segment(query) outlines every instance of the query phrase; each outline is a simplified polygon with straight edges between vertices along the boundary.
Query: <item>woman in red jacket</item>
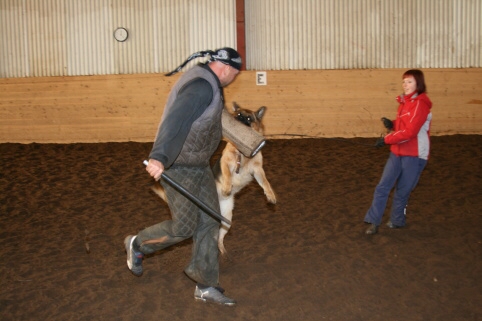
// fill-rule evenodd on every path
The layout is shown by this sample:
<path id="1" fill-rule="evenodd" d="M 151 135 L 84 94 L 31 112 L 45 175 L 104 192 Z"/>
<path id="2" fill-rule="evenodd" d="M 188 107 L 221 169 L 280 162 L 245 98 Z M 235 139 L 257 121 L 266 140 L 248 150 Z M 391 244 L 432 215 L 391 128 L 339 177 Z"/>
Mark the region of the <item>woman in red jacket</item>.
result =
<path id="1" fill-rule="evenodd" d="M 430 128 L 432 116 L 431 111 L 432 103 L 426 93 L 426 87 L 423 72 L 419 70 L 408 70 L 403 74 L 402 79 L 403 94 L 396 98 L 399 104 L 396 120 L 392 121 L 386 118 L 382 118 L 384 125 L 389 131 L 387 135 L 377 141 L 376 146 L 381 147 L 386 144 L 390 145 L 390 154 L 385 166 L 381 179 L 375 189 L 372 204 L 365 216 L 364 221 L 370 225 L 365 234 L 377 234 L 390 192 L 395 187 L 392 204 L 390 220 L 386 225 L 390 228 L 400 228 L 406 225 L 406 209 L 410 194 L 417 184 L 420 176 L 428 160 L 430 147 Z"/>

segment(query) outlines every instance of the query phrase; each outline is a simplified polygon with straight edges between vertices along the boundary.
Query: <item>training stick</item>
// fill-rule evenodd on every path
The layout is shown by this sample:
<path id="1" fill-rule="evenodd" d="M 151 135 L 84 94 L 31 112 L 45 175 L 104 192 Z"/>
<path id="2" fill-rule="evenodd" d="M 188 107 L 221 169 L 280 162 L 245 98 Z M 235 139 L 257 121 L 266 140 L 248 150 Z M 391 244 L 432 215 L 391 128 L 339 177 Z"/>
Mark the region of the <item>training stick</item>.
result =
<path id="1" fill-rule="evenodd" d="M 175 181 L 173 179 L 163 172 L 161 175 L 161 178 L 183 195 L 213 217 L 226 223 L 231 225 L 231 221 L 227 219 L 214 210 L 201 200 L 195 196 L 181 185 Z M 144 160 L 143 164 L 147 166 L 149 161 Z"/>

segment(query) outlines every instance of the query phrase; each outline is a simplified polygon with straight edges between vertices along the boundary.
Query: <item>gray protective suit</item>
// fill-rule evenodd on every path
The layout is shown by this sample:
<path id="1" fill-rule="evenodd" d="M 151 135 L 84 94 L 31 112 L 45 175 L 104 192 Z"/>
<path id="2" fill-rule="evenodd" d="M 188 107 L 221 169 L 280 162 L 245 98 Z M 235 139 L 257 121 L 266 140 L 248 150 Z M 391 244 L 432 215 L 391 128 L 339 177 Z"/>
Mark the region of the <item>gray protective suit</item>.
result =
<path id="1" fill-rule="evenodd" d="M 174 86 L 169 96 L 153 148 L 149 157 L 161 161 L 166 169 L 165 173 L 196 196 L 213 209 L 219 212 L 219 205 L 214 178 L 211 170 L 209 161 L 221 141 L 222 135 L 221 117 L 224 105 L 222 88 L 216 76 L 207 66 L 198 65 L 185 72 Z M 220 223 L 163 181 L 160 181 L 165 190 L 172 216 L 172 220 L 167 220 L 149 227 L 139 232 L 136 241 L 143 253 L 149 254 L 167 247 L 192 237 L 193 241 L 192 259 L 184 272 L 193 280 L 204 285 L 215 286 L 219 285 L 219 266 L 217 241 Z M 193 116 L 183 110 L 182 114 L 175 110 L 179 107 L 178 93 L 195 80 L 200 78 L 207 80 L 212 90 L 212 99 L 197 119 L 185 120 Z M 189 125 L 184 130 L 187 135 L 178 135 L 175 130 L 183 131 L 184 121 Z M 141 243 L 148 240 L 156 240 L 156 243 L 148 244 Z"/>

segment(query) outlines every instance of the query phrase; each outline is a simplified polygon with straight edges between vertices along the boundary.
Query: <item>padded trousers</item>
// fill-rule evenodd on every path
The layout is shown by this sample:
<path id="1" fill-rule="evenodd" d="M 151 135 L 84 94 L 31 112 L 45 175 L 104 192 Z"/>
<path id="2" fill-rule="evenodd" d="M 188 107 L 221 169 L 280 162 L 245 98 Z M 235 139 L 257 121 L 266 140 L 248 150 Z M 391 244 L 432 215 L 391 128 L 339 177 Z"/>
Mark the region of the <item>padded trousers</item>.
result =
<path id="1" fill-rule="evenodd" d="M 138 233 L 137 241 L 140 245 L 141 252 L 148 254 L 158 251 L 192 237 L 193 245 L 191 261 L 184 271 L 187 276 L 198 283 L 216 287 L 219 283 L 219 254 L 217 242 L 219 231 L 220 223 L 180 193 L 167 183 L 161 179 L 161 183 L 165 190 L 172 219 L 164 221 L 146 228 Z M 176 166 L 164 171 L 167 175 L 213 209 L 219 213 L 220 209 L 215 183 L 212 171 L 209 167 L 190 167 Z M 142 243 L 151 239 L 157 242 L 148 244 Z"/>

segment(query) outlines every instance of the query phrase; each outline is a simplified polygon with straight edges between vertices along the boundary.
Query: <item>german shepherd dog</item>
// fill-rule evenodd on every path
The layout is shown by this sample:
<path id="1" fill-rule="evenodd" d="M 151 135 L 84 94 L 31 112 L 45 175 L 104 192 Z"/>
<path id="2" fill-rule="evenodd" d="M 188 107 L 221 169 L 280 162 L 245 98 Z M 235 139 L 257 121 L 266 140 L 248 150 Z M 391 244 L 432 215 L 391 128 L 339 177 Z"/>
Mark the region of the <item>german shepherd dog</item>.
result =
<path id="1" fill-rule="evenodd" d="M 252 158 L 245 157 L 231 142 L 226 142 L 226 145 L 222 152 L 221 158 L 217 161 L 213 167 L 213 173 L 216 180 L 216 186 L 220 205 L 221 215 L 231 221 L 233 215 L 234 201 L 234 195 L 246 186 L 255 178 L 258 183 L 263 189 L 268 201 L 274 204 L 276 203 L 276 196 L 271 186 L 266 177 L 263 167 L 263 160 L 261 150 Z M 267 107 L 260 107 L 256 112 L 246 109 L 242 109 L 235 103 L 233 103 L 234 118 L 262 134 L 264 128 L 261 122 Z M 224 238 L 231 226 L 223 221 L 219 231 L 218 244 L 218 248 L 223 255 L 227 253 L 223 243 Z M 152 188 L 153 192 L 167 202 L 164 190 L 160 184 L 155 184 Z"/>
<path id="2" fill-rule="evenodd" d="M 234 201 L 234 196 L 252 181 L 253 177 L 263 189 L 268 201 L 273 204 L 277 203 L 276 196 L 271 186 L 266 177 L 263 167 L 263 158 L 260 150 L 252 159 L 245 156 L 231 143 L 227 142 L 220 159 L 213 167 L 213 172 L 216 180 L 216 184 L 220 205 L 221 215 L 231 221 L 233 215 Z M 266 107 L 260 107 L 256 112 L 246 109 L 241 108 L 235 103 L 233 103 L 234 118 L 247 126 L 249 126 L 261 134 L 263 134 L 264 127 L 262 123 L 262 119 L 266 111 Z M 223 255 L 227 253 L 223 243 L 224 238 L 231 226 L 223 221 L 219 231 L 218 248 Z"/>

